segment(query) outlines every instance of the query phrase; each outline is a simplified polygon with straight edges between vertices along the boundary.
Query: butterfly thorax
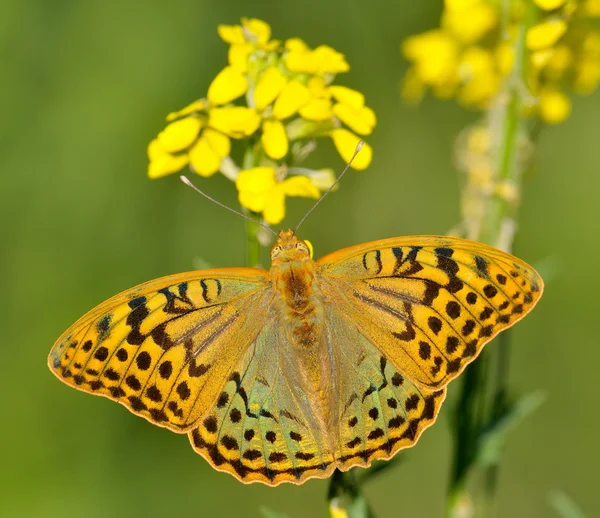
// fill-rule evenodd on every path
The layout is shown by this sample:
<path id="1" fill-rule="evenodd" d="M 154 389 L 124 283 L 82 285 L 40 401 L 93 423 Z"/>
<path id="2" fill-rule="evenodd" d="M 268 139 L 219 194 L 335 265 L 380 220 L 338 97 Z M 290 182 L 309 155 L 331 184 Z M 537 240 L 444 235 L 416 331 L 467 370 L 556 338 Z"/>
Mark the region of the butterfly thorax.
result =
<path id="1" fill-rule="evenodd" d="M 291 334 L 290 338 L 292 343 L 301 347 L 315 347 L 319 341 L 317 330 L 321 328 L 323 313 L 320 292 L 316 280 L 317 266 L 310 256 L 307 245 L 302 241 L 297 239 L 292 231 L 280 232 L 280 238 L 271 253 L 272 259 L 271 275 L 275 294 L 275 302 L 278 312 L 284 319 L 285 326 Z"/>

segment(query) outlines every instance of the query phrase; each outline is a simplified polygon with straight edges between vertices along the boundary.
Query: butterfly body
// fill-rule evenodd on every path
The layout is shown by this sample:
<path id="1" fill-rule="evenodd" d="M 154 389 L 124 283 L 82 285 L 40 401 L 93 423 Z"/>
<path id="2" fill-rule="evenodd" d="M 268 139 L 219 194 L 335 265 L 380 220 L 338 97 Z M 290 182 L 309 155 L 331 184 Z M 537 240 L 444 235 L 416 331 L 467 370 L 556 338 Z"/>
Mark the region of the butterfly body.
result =
<path id="1" fill-rule="evenodd" d="M 80 390 L 112 398 L 151 422 L 179 433 L 189 433 L 193 448 L 219 470 L 228 472 L 243 482 L 262 482 L 273 486 L 285 481 L 299 484 L 312 477 L 326 477 L 336 468 L 346 470 L 353 466 L 367 466 L 375 459 L 388 459 L 401 449 L 415 444 L 423 430 L 435 421 L 449 382 L 476 358 L 485 343 L 524 316 L 540 298 L 544 284 L 533 268 L 513 256 L 479 243 L 438 236 L 415 236 L 387 239 L 346 248 L 313 262 L 307 244 L 286 230 L 271 251 L 271 271 L 247 268 L 206 270 L 175 275 L 151 281 L 111 298 L 81 318 L 58 339 L 49 356 L 49 367 L 59 379 Z"/>

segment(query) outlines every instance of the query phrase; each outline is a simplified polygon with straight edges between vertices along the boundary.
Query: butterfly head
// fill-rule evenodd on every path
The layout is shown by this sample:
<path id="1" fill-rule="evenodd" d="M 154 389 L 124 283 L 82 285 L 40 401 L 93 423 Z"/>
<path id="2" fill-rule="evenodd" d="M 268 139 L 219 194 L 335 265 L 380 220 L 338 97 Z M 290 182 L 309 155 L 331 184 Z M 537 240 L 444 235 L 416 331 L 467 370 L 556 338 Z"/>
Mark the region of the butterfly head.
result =
<path id="1" fill-rule="evenodd" d="M 311 260 L 311 256 L 309 247 L 304 241 L 297 238 L 293 230 L 288 230 L 279 232 L 279 238 L 271 250 L 271 258 L 273 264 L 278 264 L 294 261 L 306 261 Z"/>

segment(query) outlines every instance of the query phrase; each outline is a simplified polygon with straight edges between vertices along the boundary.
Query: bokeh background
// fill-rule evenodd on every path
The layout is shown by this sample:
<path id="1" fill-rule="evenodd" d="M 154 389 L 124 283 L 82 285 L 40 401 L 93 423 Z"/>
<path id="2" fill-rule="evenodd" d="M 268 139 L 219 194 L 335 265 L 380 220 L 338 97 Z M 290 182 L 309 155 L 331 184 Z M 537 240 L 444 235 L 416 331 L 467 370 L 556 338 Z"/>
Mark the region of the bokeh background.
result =
<path id="1" fill-rule="evenodd" d="M 186 189 L 174 176 L 151 182 L 146 176 L 146 144 L 162 128 L 165 114 L 203 95 L 211 79 L 225 65 L 227 46 L 216 36 L 217 23 L 237 24 L 241 16 L 259 17 L 271 23 L 275 38 L 301 37 L 311 45 L 329 44 L 345 54 L 353 69 L 337 82 L 361 90 L 378 115 L 378 126 L 370 138 L 375 158 L 367 172 L 349 172 L 340 188 L 306 221 L 301 234 L 313 241 L 318 255 L 362 241 L 407 234 L 444 233 L 459 219 L 459 189 L 452 159 L 453 138 L 476 115 L 429 98 L 416 110 L 401 105 L 398 85 L 404 68 L 398 45 L 405 36 L 436 26 L 443 2 L 315 0 L 300 2 L 175 0 L 95 1 L 4 1 L 0 7 L 0 100 L 3 123 L 0 127 L 1 309 L 0 515 L 14 517 L 260 516 L 261 505 L 294 517 L 324 515 L 327 481 L 310 481 L 301 487 L 245 485 L 213 469 L 190 449 L 187 438 L 150 425 L 110 401 L 77 392 L 60 383 L 47 369 L 46 357 L 55 339 L 82 314 L 111 295 L 146 280 L 192 268 L 199 258 L 215 266 L 243 265 L 245 254 L 244 222 Z M 539 140 L 535 171 L 526 181 L 515 253 L 552 274 L 539 307 L 514 330 L 510 383 L 516 393 L 544 390 L 547 402 L 509 436 L 502 467 L 498 503 L 498 516 L 538 517 L 557 516 L 548 503 L 549 491 L 563 490 L 590 516 L 600 516 L 597 491 L 599 464 L 598 367 L 600 363 L 598 323 L 600 204 L 600 95 L 575 100 L 573 115 L 561 126 L 544 129 Z M 455 382 L 437 425 L 425 433 L 416 447 L 403 454 L 404 460 L 368 485 L 365 492 L 378 516 L 441 516 L 450 462 L 449 415 L 459 387 Z M 226 204 L 237 204 L 233 184 L 218 175 L 198 185 Z M 343 164 L 329 142 L 310 158 L 314 166 L 341 168 Z M 286 225 L 293 226 L 310 204 L 306 199 L 291 199 Z"/>

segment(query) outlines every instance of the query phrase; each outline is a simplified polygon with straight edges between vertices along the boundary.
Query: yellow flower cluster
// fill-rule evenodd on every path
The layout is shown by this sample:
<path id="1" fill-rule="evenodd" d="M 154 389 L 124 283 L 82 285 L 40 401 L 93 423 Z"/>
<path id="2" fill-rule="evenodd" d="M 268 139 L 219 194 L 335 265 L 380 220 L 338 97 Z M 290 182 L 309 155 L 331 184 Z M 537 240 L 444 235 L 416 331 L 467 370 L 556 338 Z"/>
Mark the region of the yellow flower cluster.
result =
<path id="1" fill-rule="evenodd" d="M 200 176 L 208 177 L 220 171 L 235 182 L 242 206 L 256 213 L 261 213 L 266 222 L 277 225 L 285 216 L 285 196 L 300 196 L 318 198 L 320 191 L 328 188 L 336 178 L 331 171 L 313 171 L 293 167 L 314 148 L 313 138 L 330 137 L 342 158 L 348 163 L 362 135 L 370 135 L 376 123 L 374 111 L 366 106 L 363 93 L 346 87 L 332 84 L 337 74 L 347 72 L 350 68 L 343 55 L 325 44 L 311 50 L 302 40 L 295 38 L 282 42 L 271 39 L 271 27 L 262 20 L 243 18 L 241 25 L 222 25 L 218 27 L 219 36 L 229 45 L 228 64 L 212 81 L 205 97 L 166 117 L 168 124 L 149 145 L 149 177 L 156 178 L 178 171 L 187 165 Z M 244 140 L 247 146 L 241 171 L 230 158 L 232 140 Z M 351 165 L 356 170 L 366 169 L 372 158 L 372 149 L 366 144 Z"/>
<path id="2" fill-rule="evenodd" d="M 592 20 L 600 17 L 600 0 L 508 0 L 509 16 L 501 14 L 505 3 L 494 0 L 446 0 L 439 28 L 409 37 L 402 43 L 402 53 L 412 63 L 403 81 L 403 97 L 409 102 L 419 102 L 428 88 L 440 99 L 456 98 L 461 104 L 487 110 L 491 101 L 501 89 L 513 66 L 515 46 L 521 28 L 526 26 L 525 43 L 526 48 L 525 81 L 535 101 L 528 108 L 528 112 L 548 123 L 560 123 L 570 114 L 571 104 L 565 88 L 583 94 L 591 93 L 600 83 L 600 31 Z"/>

